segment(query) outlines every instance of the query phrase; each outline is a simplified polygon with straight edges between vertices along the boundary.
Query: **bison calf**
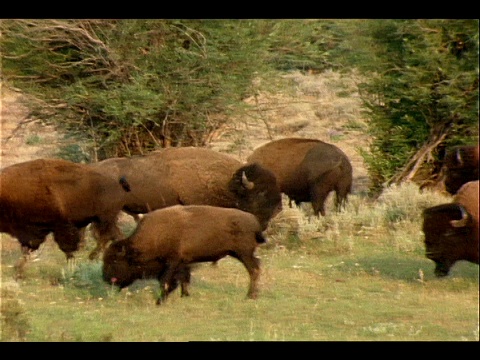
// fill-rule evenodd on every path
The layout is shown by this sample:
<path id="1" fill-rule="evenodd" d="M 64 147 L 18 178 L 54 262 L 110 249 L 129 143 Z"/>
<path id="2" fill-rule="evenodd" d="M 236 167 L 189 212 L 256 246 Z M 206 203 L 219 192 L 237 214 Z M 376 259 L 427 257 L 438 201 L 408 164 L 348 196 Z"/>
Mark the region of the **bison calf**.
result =
<path id="1" fill-rule="evenodd" d="M 479 181 L 473 181 L 465 184 L 459 189 L 452 203 L 440 205 L 425 209 L 423 213 L 423 225 L 424 239 L 426 250 L 426 257 L 434 261 L 436 265 L 435 270 L 435 275 L 439 277 L 448 275 L 451 268 L 456 261 L 464 260 L 479 264 L 479 216 L 478 212 L 479 198 Z"/>
<path id="2" fill-rule="evenodd" d="M 104 253 L 103 278 L 108 283 L 123 287 L 127 286 L 137 279 L 156 277 L 160 284 L 161 294 L 156 304 L 160 304 L 175 287 L 179 280 L 182 284 L 182 295 L 188 295 L 189 264 L 203 262 L 213 262 L 229 255 L 239 260 L 246 268 L 251 278 L 247 296 L 256 299 L 258 291 L 258 279 L 260 272 L 260 260 L 253 255 L 258 245 L 266 241 L 262 234 L 262 226 L 254 215 L 237 209 L 216 207 L 205 205 L 195 205 L 185 206 L 177 205 L 148 213 L 142 218 L 133 234 L 127 238 L 111 244 Z"/>

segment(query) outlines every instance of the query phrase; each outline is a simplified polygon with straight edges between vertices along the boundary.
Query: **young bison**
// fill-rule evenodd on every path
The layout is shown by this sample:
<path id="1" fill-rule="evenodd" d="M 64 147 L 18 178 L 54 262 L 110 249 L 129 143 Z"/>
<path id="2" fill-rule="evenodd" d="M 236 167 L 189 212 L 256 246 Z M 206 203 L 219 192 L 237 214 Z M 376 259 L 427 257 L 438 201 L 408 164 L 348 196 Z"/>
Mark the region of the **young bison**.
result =
<path id="1" fill-rule="evenodd" d="M 190 275 L 190 264 L 202 262 L 214 262 L 228 255 L 238 259 L 246 268 L 250 277 L 250 282 L 247 297 L 255 299 L 258 293 L 258 280 L 260 272 L 260 260 L 253 255 L 258 245 L 267 241 L 262 234 L 262 226 L 254 215 L 237 209 L 216 207 L 205 205 L 194 205 L 186 206 L 176 205 L 171 207 L 156 210 L 145 215 L 140 221 L 134 233 L 129 237 L 111 244 L 104 253 L 103 266 L 103 278 L 108 283 L 123 287 L 127 286 L 137 279 L 156 277 L 159 281 L 161 294 L 157 301 L 157 305 L 165 300 L 170 292 L 174 290 L 179 280 L 182 285 L 182 295 L 188 295 L 187 287 Z"/>

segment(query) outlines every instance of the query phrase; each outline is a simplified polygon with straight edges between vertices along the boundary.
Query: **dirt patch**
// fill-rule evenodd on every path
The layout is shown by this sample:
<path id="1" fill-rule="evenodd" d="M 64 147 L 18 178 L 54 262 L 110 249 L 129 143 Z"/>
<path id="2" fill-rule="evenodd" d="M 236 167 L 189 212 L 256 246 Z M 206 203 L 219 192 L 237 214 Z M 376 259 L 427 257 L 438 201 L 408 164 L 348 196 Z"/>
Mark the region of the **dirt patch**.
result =
<path id="1" fill-rule="evenodd" d="M 5 86 L 0 85 L 1 89 L 1 95 L 0 110 L 1 116 L 0 137 L 1 141 L 0 154 L 0 168 L 2 168 L 18 163 L 38 158 L 54 156 L 59 146 L 61 137 L 53 126 L 44 124 L 40 121 L 29 117 L 29 109 L 24 105 L 27 100 L 27 98 L 19 92 L 11 89 Z"/>

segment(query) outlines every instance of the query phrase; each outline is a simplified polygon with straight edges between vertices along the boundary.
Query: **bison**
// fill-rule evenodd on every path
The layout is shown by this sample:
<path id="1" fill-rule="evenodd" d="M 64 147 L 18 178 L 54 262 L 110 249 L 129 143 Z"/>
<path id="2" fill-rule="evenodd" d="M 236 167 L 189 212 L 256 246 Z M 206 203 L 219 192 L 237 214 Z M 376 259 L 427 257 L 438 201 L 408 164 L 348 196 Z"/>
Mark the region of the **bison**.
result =
<path id="1" fill-rule="evenodd" d="M 160 295 L 156 304 L 162 303 L 176 286 L 178 280 L 182 285 L 182 295 L 188 295 L 187 287 L 190 276 L 190 264 L 215 261 L 229 255 L 237 259 L 244 265 L 250 276 L 250 282 L 247 297 L 255 299 L 258 293 L 258 280 L 260 272 L 260 261 L 254 254 L 257 247 L 267 241 L 262 233 L 263 227 L 253 214 L 238 209 L 217 207 L 206 205 L 192 205 L 188 206 L 177 205 L 156 210 L 147 214 L 140 220 L 134 233 L 127 238 L 113 243 L 105 250 L 103 260 L 103 277 L 104 281 L 122 288 L 127 286 L 137 279 L 156 277 L 160 284 Z"/>
<path id="2" fill-rule="evenodd" d="M 315 214 L 325 216 L 325 201 L 331 191 L 335 191 L 336 195 L 335 202 L 335 207 L 337 211 L 346 203 L 348 194 L 352 191 L 352 166 L 346 154 L 336 146 L 319 140 L 299 138 L 286 138 L 272 141 L 254 150 L 252 154 L 246 160 L 250 163 L 256 162 L 271 170 L 275 175 L 281 191 L 298 205 L 302 202 L 311 202 Z"/>
<path id="3" fill-rule="evenodd" d="M 143 214 L 150 211 L 174 205 L 207 205 L 230 208 L 236 208 L 256 215 L 265 230 L 269 222 L 281 209 L 281 194 L 274 174 L 257 164 L 244 165 L 239 161 L 228 155 L 204 148 L 188 147 L 168 148 L 156 151 L 144 156 L 136 156 L 129 158 L 113 158 L 90 164 L 91 168 L 105 175 L 111 176 L 115 179 L 122 175 L 127 177 L 132 191 L 127 194 L 127 201 L 123 209 L 127 213 L 131 215 Z"/>
<path id="4" fill-rule="evenodd" d="M 447 152 L 444 161 L 443 170 L 445 175 L 444 182 L 447 192 L 454 195 L 462 185 L 470 181 L 479 180 L 479 145 L 473 146 L 460 146 L 454 147 Z"/>
<path id="5" fill-rule="evenodd" d="M 444 204 L 428 208 L 423 211 L 423 223 L 424 241 L 426 249 L 426 257 L 434 261 L 436 265 L 434 272 L 436 276 L 440 277 L 448 275 L 451 268 L 456 261 L 463 260 L 478 264 L 479 260 L 479 180 L 465 183 L 456 194 L 452 203 Z"/>
<path id="6" fill-rule="evenodd" d="M 113 180 L 94 171 L 86 165 L 59 159 L 38 159 L 8 166 L 0 171 L 0 232 L 7 233 L 19 240 L 23 257 L 17 264 L 17 276 L 22 276 L 23 267 L 30 252 L 39 248 L 49 233 L 53 233 L 54 240 L 65 254 L 68 260 L 73 258 L 73 254 L 78 248 L 83 228 L 91 223 L 95 234 L 100 239 L 99 244 L 104 244 L 122 237 L 116 222 L 117 216 L 124 206 L 124 199 L 126 179 Z M 101 249 L 97 248 L 91 254 L 95 254 Z"/>

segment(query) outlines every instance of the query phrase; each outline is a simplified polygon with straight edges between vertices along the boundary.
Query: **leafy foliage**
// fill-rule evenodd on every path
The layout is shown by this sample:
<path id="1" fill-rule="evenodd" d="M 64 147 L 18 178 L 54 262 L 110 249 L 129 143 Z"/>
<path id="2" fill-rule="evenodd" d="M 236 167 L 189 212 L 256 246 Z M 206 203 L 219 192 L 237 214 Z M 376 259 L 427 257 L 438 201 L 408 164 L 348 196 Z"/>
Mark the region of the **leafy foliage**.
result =
<path id="1" fill-rule="evenodd" d="M 410 180 L 427 183 L 438 181 L 445 149 L 451 146 L 478 142 L 478 19 L 450 20 L 433 19 L 409 20 L 327 19 L 243 20 L 5 20 L 1 22 L 1 44 L 4 78 L 33 97 L 29 106 L 36 117 L 53 122 L 83 140 L 88 139 L 95 159 L 148 152 L 156 147 L 179 146 L 205 146 L 217 129 L 234 117 L 241 118 L 249 106 L 242 100 L 261 91 L 275 89 L 278 71 L 298 70 L 308 72 L 359 70 L 366 80 L 359 85 L 372 142 L 370 148 L 361 150 L 376 191 L 385 185 Z"/>
<path id="2" fill-rule="evenodd" d="M 375 74 L 368 83 L 361 84 L 364 103 L 370 122 L 369 127 L 373 140 L 369 153 L 364 152 L 364 157 L 375 186 L 380 189 L 383 183 L 394 183 L 406 180 L 424 180 L 438 175 L 445 150 L 449 146 L 478 142 L 478 20 L 384 20 L 369 22 L 372 52 L 377 59 L 369 63 L 363 64 L 365 69 L 372 70 L 371 65 L 376 65 Z"/>
<path id="3" fill-rule="evenodd" d="M 240 109 L 241 100 L 252 92 L 252 79 L 260 73 L 267 74 L 262 70 L 265 47 L 259 40 L 258 28 L 262 26 L 262 22 L 253 21 L 101 20 L 11 20 L 2 22 L 2 50 L 6 78 L 29 93 L 43 100 L 34 107 L 34 115 L 52 120 L 58 125 L 83 137 L 87 135 L 95 146 L 96 157 L 141 153 L 155 147 L 190 145 L 204 145 L 208 140 L 208 136 L 226 121 L 229 114 Z"/>

